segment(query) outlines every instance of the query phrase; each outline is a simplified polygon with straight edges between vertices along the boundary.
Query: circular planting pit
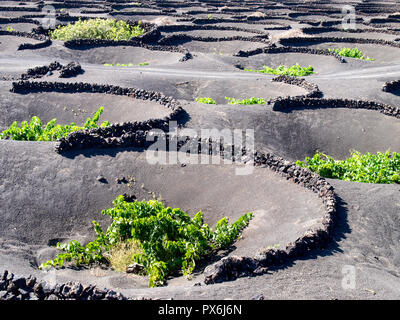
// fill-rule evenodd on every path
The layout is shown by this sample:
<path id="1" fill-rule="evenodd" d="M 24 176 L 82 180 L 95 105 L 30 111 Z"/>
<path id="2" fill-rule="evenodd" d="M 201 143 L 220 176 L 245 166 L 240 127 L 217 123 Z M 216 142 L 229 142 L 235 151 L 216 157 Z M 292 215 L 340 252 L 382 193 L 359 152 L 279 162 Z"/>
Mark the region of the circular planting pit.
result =
<path id="1" fill-rule="evenodd" d="M 146 101 L 131 98 L 127 96 L 121 96 L 93 93 L 68 93 L 48 92 L 44 93 L 32 93 L 22 96 L 18 94 L 3 95 L 3 99 L 0 105 L 0 109 L 10 111 L 3 114 L 1 121 L 1 127 L 6 128 L 14 121 L 22 121 L 29 120 L 34 116 L 39 117 L 44 124 L 56 117 L 58 124 L 68 124 L 73 122 L 79 125 L 83 125 L 88 117 L 92 117 L 95 112 L 102 106 L 104 106 L 104 111 L 100 118 L 100 122 L 107 121 L 114 123 L 130 121 L 131 122 L 148 120 L 154 118 L 164 118 L 170 114 L 169 110 L 156 102 Z"/>
<path id="2" fill-rule="evenodd" d="M 325 210 L 323 204 L 316 194 L 296 184 L 291 183 L 267 168 L 255 167 L 252 174 L 241 176 L 236 174 L 237 165 L 212 164 L 204 165 L 153 165 L 148 163 L 146 153 L 141 150 L 111 150 L 98 152 L 88 150 L 88 154 L 61 156 L 53 152 L 54 143 L 0 142 L 1 151 L 11 155 L 6 159 L 2 159 L 0 174 L 4 187 L 1 195 L 2 207 L 8 214 L 1 213 L 1 224 L 5 226 L 0 232 L 4 247 L 18 244 L 21 249 L 17 255 L 13 252 L 13 259 L 9 260 L 7 250 L 0 254 L 1 266 L 8 265 L 7 261 L 11 261 L 20 272 L 33 274 L 45 278 L 47 273 L 39 271 L 34 267 L 48 259 L 54 258 L 56 253 L 54 246 L 57 241 L 65 242 L 74 239 L 86 243 L 94 238 L 91 222 L 94 218 L 106 227 L 110 219 L 101 215 L 101 210 L 111 207 L 113 199 L 120 194 L 127 193 L 141 200 L 161 197 L 168 206 L 181 208 L 191 215 L 203 210 L 205 222 L 214 227 L 217 221 L 226 216 L 232 222 L 245 213 L 254 211 L 254 219 L 241 240 L 237 242 L 231 252 L 252 257 L 260 250 L 277 245 L 284 248 L 288 242 L 295 241 L 311 228 L 320 228 Z M 80 271 L 65 269 L 53 273 L 58 282 L 73 281 L 103 285 L 123 291 L 147 286 L 146 279 L 112 272 L 93 269 Z M 136 181 L 130 184 L 115 182 L 122 177 Z M 180 284 L 193 285 L 183 279 L 173 280 Z M 202 271 L 197 270 L 199 279 Z M 9 187 L 13 184 L 13 192 Z M 249 241 L 255 237 L 257 241 Z M 41 206 L 46 203 L 46 209 Z"/>
<path id="3" fill-rule="evenodd" d="M 195 26 L 185 25 L 174 25 L 170 26 L 159 27 L 159 30 L 163 36 L 159 41 L 159 44 L 168 45 L 183 45 L 190 50 L 189 51 L 210 53 L 209 47 L 215 49 L 215 43 L 221 43 L 223 47 L 217 46 L 220 51 L 231 52 L 232 50 L 232 43 L 238 44 L 238 41 L 241 45 L 246 42 L 268 44 L 268 34 L 264 32 L 255 30 L 249 30 L 241 28 L 227 27 L 207 25 L 199 25 Z M 250 50 L 251 46 L 245 45 L 244 49 Z M 201 49 L 198 47 L 204 47 L 207 45 L 207 49 Z"/>
<path id="4" fill-rule="evenodd" d="M 232 55 L 236 53 L 241 50 L 252 50 L 266 46 L 264 42 L 234 40 L 230 41 L 214 41 L 208 42 L 193 40 L 182 40 L 174 42 L 179 45 L 182 45 L 186 48 L 191 52 L 197 52 L 216 55 Z"/>
<path id="5" fill-rule="evenodd" d="M 122 4 L 120 5 L 119 6 L 118 4 L 113 6 L 113 10 L 112 14 L 114 15 L 114 14 L 118 15 L 120 13 L 126 13 L 135 15 L 136 14 L 144 14 L 142 13 L 149 14 L 156 14 L 161 13 L 162 10 L 154 8 L 144 7 L 139 6 L 141 5 L 136 5 L 130 4 L 132 5 L 126 5 L 126 6 Z"/>
<path id="6" fill-rule="evenodd" d="M 22 120 L 30 120 L 30 113 L 42 116 L 42 120 L 47 121 L 53 119 L 55 115 L 59 121 L 71 121 L 72 117 L 85 121 L 88 117 L 88 115 L 96 111 L 108 101 L 111 107 L 105 106 L 107 116 L 117 121 L 123 121 L 127 124 L 141 123 L 145 123 L 149 122 L 155 124 L 159 122 L 167 122 L 178 115 L 183 111 L 176 101 L 159 93 L 131 88 L 123 88 L 115 86 L 107 86 L 94 84 L 72 83 L 58 83 L 21 81 L 17 83 L 13 83 L 12 93 L 8 92 L 3 92 L 3 108 L 10 111 L 3 121 L 7 127 L 14 121 L 18 121 L 17 117 L 26 117 Z M 17 108 L 11 108 L 9 107 L 16 104 Z M 61 97 L 63 103 L 59 102 Z"/>
<path id="7" fill-rule="evenodd" d="M 4 11 L 0 9 L 0 17 L 3 18 L 16 18 L 33 15 L 34 16 L 42 14 L 40 13 L 42 12 L 34 11 Z"/>
<path id="8" fill-rule="evenodd" d="M 120 64 L 138 66 L 139 64 L 146 63 L 153 66 L 174 64 L 179 62 L 183 58 L 184 54 L 177 52 L 169 52 L 167 47 L 165 51 L 159 50 L 151 50 L 137 46 L 122 45 L 120 46 L 102 46 L 98 47 L 88 46 L 83 46 L 71 48 L 59 47 L 63 44 L 55 41 L 53 46 L 45 49 L 39 50 L 40 54 L 54 59 L 57 58 L 61 59 L 79 61 L 92 64 L 115 64 L 113 65 Z M 116 68 L 110 67 L 110 72 L 116 72 Z"/>
<path id="9" fill-rule="evenodd" d="M 109 126 L 72 132 L 53 142 L 0 140 L 0 300 L 120 300 L 125 298 L 180 299 L 397 299 L 400 285 L 398 231 L 398 170 L 376 162 L 363 168 L 353 163 L 357 176 L 376 183 L 360 183 L 326 179 L 293 163 L 320 151 L 349 164 L 350 149 L 360 151 L 351 155 L 393 164 L 400 149 L 399 69 L 400 5 L 379 0 L 358 3 L 356 7 L 356 30 L 343 31 L 343 3 L 282 1 L 278 3 L 246 1 L 235 2 L 141 1 L 139 5 L 108 0 L 99 2 L 83 1 L 22 3 L 18 1 L 3 1 L 0 6 L 0 81 L 0 130 L 8 129 L 14 121 L 30 121 L 35 115 L 45 123 L 54 118 L 62 125 L 74 122 L 80 126 L 103 105 L 105 109 L 98 122 L 109 121 Z M 149 276 L 139 276 L 141 265 L 131 265 L 127 270 L 134 273 L 118 272 L 103 264 L 42 270 L 37 266 L 57 256 L 56 244 L 76 240 L 85 245 L 95 238 L 92 221 L 97 220 L 105 231 L 111 220 L 100 211 L 113 207 L 113 200 L 122 195 L 127 202 L 156 199 L 173 208 L 181 208 L 192 217 L 202 209 L 206 223 L 215 229 L 221 218 L 228 217 L 230 223 L 250 212 L 254 214 L 248 225 L 228 236 L 230 246 L 206 256 L 197 262 L 190 282 L 180 273 L 169 274 L 165 287 L 149 288 Z M 66 41 L 50 40 L 44 28 L 45 4 L 56 8 L 56 26 L 97 17 L 143 23 L 145 34 L 133 38 L 124 30 L 123 40 L 86 39 Z M 302 67 L 312 66 L 317 74 L 301 77 L 278 76 L 243 71 L 298 64 Z M 204 149 L 200 160 L 198 143 L 217 143 L 219 134 L 224 137 L 224 144 L 215 146 L 212 159 L 202 163 L 190 163 L 184 142 L 191 141 L 190 154 L 203 162 L 210 150 Z M 179 138 L 178 151 L 171 142 L 167 153 L 153 154 L 155 135 L 160 143 L 177 136 L 169 131 L 176 121 Z M 327 49 L 357 48 L 374 61 L 343 57 Z M 356 288 L 344 291 L 345 268 L 350 266 L 356 269 Z M 234 144 L 236 162 L 228 163 L 230 143 Z M 81 37 L 86 38 L 92 30 L 84 22 Z M 163 230 L 157 242 L 170 247 Z M 204 131 L 217 135 L 210 140 L 202 137 Z M 39 139 L 50 139 L 48 128 L 42 133 Z M 225 140 L 227 132 L 233 134 L 234 143 Z M 240 144 L 240 131 L 248 137 Z M 239 104 L 228 104 L 227 96 Z M 388 150 L 393 154 L 373 155 Z M 331 165 L 338 169 L 341 161 Z M 33 124 L 29 131 L 39 130 Z"/>
<path id="10" fill-rule="evenodd" d="M 298 44 L 290 43 L 290 46 L 306 46 L 307 48 L 320 49 L 329 49 L 352 48 L 356 47 L 363 52 L 365 56 L 375 59 L 375 63 L 391 63 L 399 60 L 399 56 L 400 48 L 392 47 L 388 45 L 376 44 L 353 43 L 349 42 L 328 42 L 330 41 L 315 43 L 307 43 L 306 38 L 302 44 Z M 359 61 L 364 62 L 364 61 L 358 59 L 346 58 L 345 56 L 346 61 L 354 63 Z M 286 45 L 285 40 L 281 43 Z M 372 63 L 367 61 L 364 63 Z"/>
<path id="11" fill-rule="evenodd" d="M 210 13 L 214 19 L 230 19 L 234 16 L 230 13 L 225 13 L 215 12 L 199 11 L 195 11 L 191 10 L 190 16 L 194 18 L 195 19 L 208 19 Z M 180 10 L 177 12 L 187 13 L 187 12 Z"/>
<path id="12" fill-rule="evenodd" d="M 19 23 L 13 22 L 5 23 L 1 23 L 1 19 L 0 22 L 0 26 L 1 26 L 3 30 L 7 30 L 7 28 L 11 28 L 16 31 L 21 32 L 30 32 L 34 29 L 38 27 L 37 24 L 31 23 Z"/>
<path id="13" fill-rule="evenodd" d="M 252 30 L 256 33 L 268 33 L 276 28 L 282 28 L 283 26 L 279 24 L 269 23 L 268 22 L 264 23 L 250 23 L 249 21 L 235 20 L 230 21 L 231 19 L 197 19 L 192 22 L 198 25 L 206 25 L 223 27 L 234 28 L 241 28 L 249 30 Z"/>
<path id="14" fill-rule="evenodd" d="M 124 20 L 129 19 L 133 21 L 155 22 L 160 22 L 161 19 L 165 21 L 166 20 L 170 23 L 177 23 L 177 22 L 179 18 L 163 13 L 152 12 L 144 14 L 145 13 L 136 12 L 138 13 L 126 14 L 122 14 L 116 13 L 111 15 L 112 18 Z"/>

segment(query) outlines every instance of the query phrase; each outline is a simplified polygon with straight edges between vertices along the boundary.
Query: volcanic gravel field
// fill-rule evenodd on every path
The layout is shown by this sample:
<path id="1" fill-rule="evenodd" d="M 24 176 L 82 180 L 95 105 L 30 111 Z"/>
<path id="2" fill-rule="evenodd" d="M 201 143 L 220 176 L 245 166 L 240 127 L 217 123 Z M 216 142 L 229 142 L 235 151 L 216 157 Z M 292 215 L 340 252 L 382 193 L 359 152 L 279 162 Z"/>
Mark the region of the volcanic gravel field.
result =
<path id="1" fill-rule="evenodd" d="M 75 133 L 56 142 L 35 142 L 0 140 L 0 299 L 195 299 L 400 299 L 400 184 L 376 185 L 326 179 L 294 165 L 294 161 L 313 155 L 318 150 L 340 159 L 346 159 L 353 148 L 361 152 L 400 151 L 400 3 L 396 1 L 248 1 L 140 1 L 141 5 L 126 1 L 0 1 L 0 131 L 7 129 L 14 121 L 20 122 L 37 116 L 45 123 L 56 117 L 60 124 L 82 124 L 101 106 L 105 106 L 100 121 L 110 120 L 112 127 Z M 94 239 L 93 219 L 106 228 L 110 218 L 101 215 L 101 211 L 111 207 L 114 199 L 124 193 L 141 200 L 161 197 L 166 205 L 184 210 L 191 215 L 203 210 L 205 222 L 212 227 L 224 216 L 233 221 L 249 211 L 255 216 L 232 247 L 200 262 L 190 280 L 183 276 L 169 277 L 164 287 L 148 288 L 148 278 L 100 267 L 38 270 L 40 264 L 57 256 L 56 243 L 76 239 L 85 244 Z M 250 167 L 242 163 L 223 163 L 220 154 L 212 157 L 217 164 L 150 164 L 146 156 L 150 144 L 144 137 L 152 128 L 167 132 L 170 119 L 180 127 L 196 133 L 187 138 L 196 143 L 202 129 L 253 129 L 256 154 L 245 152 L 245 159 L 255 158 L 251 174 L 237 174 Z M 41 25 L 46 15 L 44 5 L 55 7 L 56 25 L 64 25 L 82 19 L 100 17 L 144 22 L 146 34 L 128 41 L 52 41 Z M 284 77 L 244 71 L 268 66 L 291 65 L 314 66 L 315 74 L 302 78 Z M 339 57 L 326 49 L 356 46 L 375 61 Z M 343 5 L 353 5 L 356 15 L 356 30 L 342 30 Z M 228 104 L 225 97 L 242 98 L 263 97 L 267 104 L 250 106 Z M 350 288 L 343 285 L 349 267 L 355 270 L 355 286 Z M 194 101 L 199 97 L 212 97 L 218 104 L 201 104 Z M 170 158 L 187 156 L 184 149 L 167 151 Z M 119 183 L 122 177 L 133 179 L 134 183 Z"/>

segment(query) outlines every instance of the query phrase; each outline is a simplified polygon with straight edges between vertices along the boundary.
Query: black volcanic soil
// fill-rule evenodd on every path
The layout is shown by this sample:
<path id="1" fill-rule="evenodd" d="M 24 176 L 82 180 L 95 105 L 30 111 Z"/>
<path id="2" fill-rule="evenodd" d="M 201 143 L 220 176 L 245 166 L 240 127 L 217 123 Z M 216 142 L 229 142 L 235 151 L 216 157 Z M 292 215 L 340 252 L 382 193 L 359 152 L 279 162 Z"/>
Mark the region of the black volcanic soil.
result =
<path id="1" fill-rule="evenodd" d="M 399 185 L 376 185 L 330 180 L 338 199 L 338 216 L 332 239 L 325 249 L 314 250 L 302 258 L 268 270 L 267 274 L 205 286 L 203 271 L 206 266 L 227 255 L 252 256 L 269 245 L 284 248 L 311 228 L 318 227 L 324 214 L 323 204 L 316 194 L 283 178 L 266 168 L 256 168 L 251 175 L 237 176 L 237 166 L 229 164 L 182 165 L 178 164 L 152 165 L 147 158 L 147 150 L 136 148 L 89 149 L 58 154 L 54 151 L 56 143 L 0 140 L 0 271 L 7 269 L 17 274 L 32 275 L 51 282 L 77 281 L 113 289 L 133 298 L 190 299 L 251 299 L 261 295 L 266 299 L 398 299 L 400 295 Z M 227 104 L 225 97 L 243 98 L 258 97 L 269 99 L 306 95 L 309 91 L 296 85 L 271 81 L 275 76 L 243 71 L 239 68 L 260 69 L 264 66 L 292 65 L 313 66 L 317 73 L 304 78 L 322 91 L 322 97 L 373 101 L 399 107 L 400 99 L 398 92 L 385 92 L 381 89 L 386 82 L 400 79 L 399 45 L 400 21 L 387 17 L 400 9 L 399 3 L 384 7 L 384 1 L 354 1 L 357 11 L 357 29 L 373 29 L 359 33 L 332 31 L 309 34 L 301 28 L 334 26 L 341 28 L 343 0 L 316 4 L 315 0 L 296 4 L 290 1 L 237 2 L 226 6 L 225 2 L 191 2 L 179 0 L 163 2 L 164 6 L 142 0 L 143 8 L 109 2 L 93 3 L 93 7 L 66 8 L 57 14 L 57 23 L 68 24 L 68 17 L 110 17 L 134 21 L 152 21 L 157 25 L 195 25 L 197 30 L 164 32 L 144 42 L 151 47 L 143 48 L 139 45 L 97 44 L 71 49 L 58 40 L 42 48 L 17 49 L 22 44 L 38 44 L 42 41 L 15 34 L 0 34 L 0 130 L 4 130 L 14 121 L 22 121 L 38 115 L 45 123 L 55 117 L 62 124 L 73 122 L 81 124 L 101 106 L 106 108 L 99 121 L 126 122 L 160 119 L 170 114 L 170 110 L 159 103 L 104 93 L 11 93 L 12 83 L 30 68 L 47 65 L 56 60 L 65 65 L 73 60 L 79 62 L 85 72 L 63 80 L 57 71 L 34 81 L 98 83 L 160 92 L 177 100 L 186 112 L 185 127 L 200 133 L 201 129 L 254 129 L 256 150 L 273 153 L 291 161 L 313 155 L 317 149 L 340 159 L 346 158 L 352 148 L 366 153 L 389 150 L 400 152 L 400 120 L 375 111 L 338 108 L 294 108 L 284 111 L 273 111 L 272 104 L 243 106 Z M 138 200 L 160 198 L 169 206 L 182 208 L 192 215 L 201 210 L 211 226 L 226 215 L 232 221 L 247 212 L 254 211 L 254 218 L 230 251 L 222 251 L 213 259 L 203 261 L 190 282 L 182 277 L 170 278 L 164 288 L 148 289 L 146 278 L 118 273 L 98 268 L 80 269 L 67 268 L 48 272 L 39 271 L 37 265 L 55 256 L 54 242 L 76 239 L 87 244 L 94 236 L 91 220 L 96 219 L 105 227 L 109 220 L 100 213 L 112 205 L 112 200 L 124 193 L 135 195 Z M 240 51 L 250 51 L 270 45 L 282 46 L 278 39 L 295 37 L 342 37 L 390 41 L 389 45 L 326 41 L 289 44 L 295 48 L 329 49 L 356 46 L 376 61 L 364 61 L 348 58 L 342 63 L 332 56 L 300 53 L 259 53 L 246 58 L 235 55 Z M 0 7 L 0 31 L 10 27 L 17 31 L 31 32 L 42 19 L 37 2 L 23 5 L 16 1 L 3 1 Z M 356 289 L 344 289 L 342 268 L 353 266 L 356 271 Z M 218 105 L 207 105 L 194 102 L 197 97 L 212 97 Z M 123 177 L 135 178 L 134 185 L 118 184 L 115 179 Z M 166 36 L 184 34 L 192 39 L 165 41 Z M 256 32 L 217 30 L 222 26 L 254 30 Z M 106 67 L 106 63 L 133 63 L 132 67 Z M 269 36 L 261 41 L 253 38 L 260 31 Z M 247 39 L 225 41 L 222 37 L 242 36 Z M 86 13 L 106 8 L 112 13 Z M 380 23 L 369 22 L 376 17 L 383 19 Z M 204 30 L 198 27 L 204 25 L 217 27 Z M 382 10 L 378 13 L 374 11 L 375 4 Z M 30 11 L 22 11 L 21 7 L 31 7 Z M 176 11 L 161 11 L 167 7 Z"/>

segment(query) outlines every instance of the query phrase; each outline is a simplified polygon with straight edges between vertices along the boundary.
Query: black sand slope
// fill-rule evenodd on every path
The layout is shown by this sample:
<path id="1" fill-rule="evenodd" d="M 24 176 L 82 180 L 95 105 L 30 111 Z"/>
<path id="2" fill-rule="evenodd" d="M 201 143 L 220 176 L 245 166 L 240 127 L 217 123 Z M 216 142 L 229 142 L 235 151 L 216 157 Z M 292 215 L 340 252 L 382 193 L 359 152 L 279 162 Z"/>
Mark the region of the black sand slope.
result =
<path id="1" fill-rule="evenodd" d="M 61 143 L 0 140 L 0 280 L 12 282 L 11 275 L 2 280 L 4 270 L 26 277 L 32 275 L 54 287 L 47 294 L 10 289 L 0 282 L 0 299 L 84 298 L 56 291 L 61 284 L 73 281 L 84 285 L 94 299 L 115 299 L 116 293 L 96 293 L 90 285 L 117 291 L 129 298 L 168 299 L 398 299 L 400 295 L 399 185 L 380 185 L 328 180 L 296 169 L 291 162 L 313 155 L 318 150 L 344 160 L 353 148 L 361 152 L 400 151 L 400 4 L 394 1 L 352 1 L 356 14 L 356 30 L 343 30 L 343 1 L 260 1 L 174 1 L 141 1 L 141 5 L 111 1 L 26 2 L 2 1 L 0 5 L 0 130 L 37 115 L 44 123 L 56 117 L 60 124 L 83 124 L 99 107 L 105 106 L 99 122 L 109 120 L 113 125 L 109 132 L 100 130 L 73 135 Z M 96 219 L 104 228 L 110 220 L 100 214 L 121 193 L 133 196 L 138 200 L 160 199 L 168 206 L 181 208 L 192 215 L 201 210 L 208 224 L 213 227 L 223 216 L 233 221 L 246 212 L 254 212 L 254 218 L 232 247 L 200 262 L 190 280 L 178 275 L 169 278 L 164 287 L 149 289 L 147 277 L 117 272 L 100 266 L 42 271 L 37 266 L 57 255 L 56 243 L 75 239 L 87 244 L 95 236 L 91 222 Z M 174 120 L 197 137 L 203 129 L 253 130 L 257 162 L 250 175 L 237 175 L 242 163 L 228 164 L 219 156 L 211 157 L 217 164 L 151 164 L 143 134 L 152 129 L 168 130 L 167 120 Z M 95 17 L 145 22 L 146 33 L 142 38 L 129 41 L 51 41 L 41 25 L 46 15 L 42 8 L 47 4 L 55 6 L 56 26 Z M 316 73 L 301 79 L 244 71 L 297 63 L 304 67 L 312 65 Z M 357 47 L 375 61 L 338 57 L 328 49 Z M 56 61 L 63 66 L 76 61 L 82 69 L 62 78 L 60 68 L 50 72 L 49 65 Z M 256 97 L 267 100 L 264 105 L 229 105 L 226 97 L 241 99 Z M 347 270 L 354 271 L 355 285 L 350 288 L 345 284 Z M 212 97 L 217 103 L 208 105 L 195 102 L 198 97 Z M 167 152 L 170 159 L 184 158 L 184 152 Z M 32 84 L 20 80 L 33 81 L 41 90 L 31 90 Z M 118 183 L 124 177 L 132 183 Z"/>

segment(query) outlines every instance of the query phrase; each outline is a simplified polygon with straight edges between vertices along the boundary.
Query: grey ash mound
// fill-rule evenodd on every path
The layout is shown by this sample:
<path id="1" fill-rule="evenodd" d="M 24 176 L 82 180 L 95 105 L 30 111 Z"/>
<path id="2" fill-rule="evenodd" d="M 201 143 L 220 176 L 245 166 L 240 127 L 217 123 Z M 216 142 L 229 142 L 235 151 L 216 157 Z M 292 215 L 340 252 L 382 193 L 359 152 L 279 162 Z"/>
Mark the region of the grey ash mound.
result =
<path id="1" fill-rule="evenodd" d="M 113 122 L 110 128 L 77 133 L 57 143 L 0 140 L 0 300 L 73 299 L 85 300 L 146 298 L 177 299 L 250 299 L 259 297 L 285 299 L 397 299 L 399 285 L 398 185 L 378 185 L 326 180 L 294 166 L 292 162 L 313 155 L 317 149 L 343 160 L 352 148 L 363 152 L 400 151 L 399 88 L 400 6 L 379 1 L 355 4 L 357 30 L 342 30 L 342 2 L 306 2 L 299 4 L 287 1 L 192 2 L 180 0 L 163 2 L 143 1 L 140 7 L 131 3 L 70 1 L 65 7 L 57 3 L 56 25 L 93 17 L 110 18 L 145 22 L 147 34 L 139 39 L 123 42 L 97 41 L 53 42 L 41 26 L 42 6 L 53 2 L 25 3 L 8 1 L 0 5 L 0 115 L 0 130 L 35 116 L 46 122 L 56 117 L 61 124 L 75 122 L 80 125 L 101 106 L 106 108 L 100 120 Z M 48 273 L 38 270 L 37 265 L 56 256 L 55 243 L 76 239 L 87 244 L 94 236 L 91 221 L 96 219 L 105 227 L 109 221 L 100 214 L 121 193 L 140 200 L 161 196 L 168 206 L 182 208 L 192 215 L 201 209 L 211 227 L 223 216 L 233 219 L 253 210 L 255 218 L 232 248 L 200 263 L 191 282 L 181 276 L 169 278 L 166 287 L 149 289 L 143 277 L 118 273 L 106 268 L 65 268 Z M 235 175 L 236 165 L 150 165 L 146 158 L 148 131 L 154 128 L 166 130 L 168 120 L 175 120 L 182 126 L 199 132 L 203 128 L 254 129 L 258 161 L 251 176 Z M 303 79 L 247 72 L 243 68 L 258 69 L 296 64 L 312 65 L 317 73 Z M 357 47 L 376 61 L 364 61 L 336 56 L 327 49 Z M 268 104 L 255 106 L 228 105 L 225 96 L 243 99 L 253 96 L 265 98 Z M 349 266 L 356 269 L 356 288 L 347 291 L 342 285 L 342 269 Z M 193 102 L 198 97 L 212 97 L 218 105 L 204 105 Z M 120 183 L 133 176 L 137 184 Z M 105 66 L 120 63 L 126 67 Z"/>

